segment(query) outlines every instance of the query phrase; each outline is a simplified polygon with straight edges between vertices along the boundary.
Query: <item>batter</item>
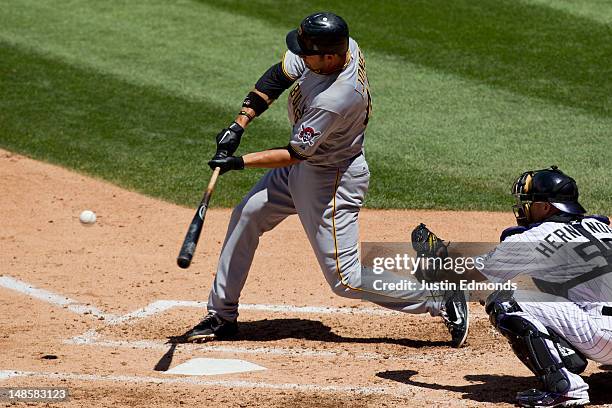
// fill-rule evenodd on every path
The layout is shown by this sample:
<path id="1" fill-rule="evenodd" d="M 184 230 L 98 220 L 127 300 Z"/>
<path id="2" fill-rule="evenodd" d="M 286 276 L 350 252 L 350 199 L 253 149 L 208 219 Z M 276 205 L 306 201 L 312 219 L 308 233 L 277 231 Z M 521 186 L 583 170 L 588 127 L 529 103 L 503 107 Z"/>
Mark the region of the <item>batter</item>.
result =
<path id="1" fill-rule="evenodd" d="M 426 294 L 415 291 L 401 294 L 401 301 L 380 293 L 367 293 L 361 286 L 361 265 L 359 259 L 358 215 L 368 189 L 370 173 L 363 149 L 366 129 L 371 113 L 371 98 L 364 56 L 356 41 L 349 37 L 348 26 L 342 18 L 332 13 L 316 13 L 305 18 L 298 29 L 290 32 L 286 40 L 289 49 L 280 63 L 273 65 L 258 81 L 243 103 L 243 109 L 234 122 L 217 136 L 217 152 L 208 165 L 213 169 L 220 166 L 222 173 L 252 167 L 271 168 L 233 211 L 220 256 L 217 272 L 208 301 L 208 315 L 186 335 L 187 341 L 202 341 L 234 335 L 237 331 L 238 303 L 261 235 L 272 229 L 289 215 L 298 215 L 327 282 L 335 293 L 343 297 L 363 298 L 386 307 L 412 313 L 428 312 L 434 316 L 442 316 L 450 331 L 453 345 L 459 347 L 465 342 L 469 323 L 465 298 L 461 292 L 444 293 L 440 299 L 426 299 Z M 247 154 L 240 157 L 234 156 L 244 130 L 252 119 L 264 112 L 273 101 L 289 88 L 288 113 L 292 126 L 291 138 L 285 147 Z"/>

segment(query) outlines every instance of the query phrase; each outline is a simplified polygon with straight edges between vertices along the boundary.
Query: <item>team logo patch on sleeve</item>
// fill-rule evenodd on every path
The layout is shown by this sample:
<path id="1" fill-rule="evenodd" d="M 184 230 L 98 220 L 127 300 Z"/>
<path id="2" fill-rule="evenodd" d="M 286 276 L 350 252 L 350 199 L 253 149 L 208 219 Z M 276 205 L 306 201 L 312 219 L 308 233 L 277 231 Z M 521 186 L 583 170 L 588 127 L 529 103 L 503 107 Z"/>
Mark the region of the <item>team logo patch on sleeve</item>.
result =
<path id="1" fill-rule="evenodd" d="M 297 139 L 305 145 L 313 146 L 316 141 L 320 136 L 322 134 L 311 127 L 306 127 L 302 124 L 299 132 L 297 135 Z"/>

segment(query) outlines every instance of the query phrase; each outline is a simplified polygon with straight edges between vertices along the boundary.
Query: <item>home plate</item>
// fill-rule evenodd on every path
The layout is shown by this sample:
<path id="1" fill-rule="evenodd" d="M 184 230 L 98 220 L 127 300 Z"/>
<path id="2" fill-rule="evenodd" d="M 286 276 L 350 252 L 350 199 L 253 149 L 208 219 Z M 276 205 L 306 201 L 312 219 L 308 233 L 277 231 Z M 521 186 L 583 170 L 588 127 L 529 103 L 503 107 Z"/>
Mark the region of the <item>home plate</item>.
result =
<path id="1" fill-rule="evenodd" d="M 234 359 L 194 358 L 163 373 L 168 374 L 197 375 L 216 375 L 237 373 L 255 371 L 266 370 L 266 368 L 247 361 Z"/>

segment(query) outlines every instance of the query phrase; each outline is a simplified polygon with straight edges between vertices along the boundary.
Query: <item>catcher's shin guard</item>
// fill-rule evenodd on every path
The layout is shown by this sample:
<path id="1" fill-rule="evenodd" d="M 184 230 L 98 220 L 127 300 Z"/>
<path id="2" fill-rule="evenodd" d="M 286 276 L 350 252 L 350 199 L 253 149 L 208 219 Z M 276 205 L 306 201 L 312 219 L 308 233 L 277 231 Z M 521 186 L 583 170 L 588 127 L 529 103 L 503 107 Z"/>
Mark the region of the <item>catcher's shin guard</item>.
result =
<path id="1" fill-rule="evenodd" d="M 497 330 L 508 339 L 515 354 L 542 382 L 545 390 L 560 394 L 566 393 L 570 388 L 570 380 L 562 370 L 564 364 L 553 355 L 546 340 L 549 336 L 539 331 L 535 325 L 520 315 L 509 313 L 506 305 L 496 303 L 490 310 L 490 317 Z M 514 307 L 518 307 L 515 302 L 511 302 L 511 312 L 517 311 Z"/>
<path id="2" fill-rule="evenodd" d="M 580 374 L 585 371 L 588 364 L 587 358 L 562 336 L 558 334 L 550 327 L 546 327 L 549 333 L 549 336 L 544 335 L 542 336 L 552 341 L 562 361 L 565 368 L 573 374 Z"/>

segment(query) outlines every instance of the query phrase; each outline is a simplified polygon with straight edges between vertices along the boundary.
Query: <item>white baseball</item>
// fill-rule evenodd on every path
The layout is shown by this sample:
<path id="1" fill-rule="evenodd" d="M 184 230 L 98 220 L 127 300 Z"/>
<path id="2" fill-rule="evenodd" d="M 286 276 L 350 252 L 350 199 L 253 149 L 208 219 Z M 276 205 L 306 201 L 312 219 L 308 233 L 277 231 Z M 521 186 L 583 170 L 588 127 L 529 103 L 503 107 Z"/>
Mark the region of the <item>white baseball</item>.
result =
<path id="1" fill-rule="evenodd" d="M 92 224 L 96 222 L 96 215 L 93 211 L 89 210 L 86 210 L 82 211 L 79 217 L 81 223 L 86 224 Z"/>

